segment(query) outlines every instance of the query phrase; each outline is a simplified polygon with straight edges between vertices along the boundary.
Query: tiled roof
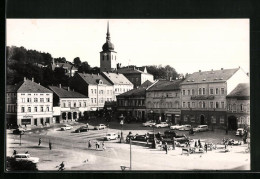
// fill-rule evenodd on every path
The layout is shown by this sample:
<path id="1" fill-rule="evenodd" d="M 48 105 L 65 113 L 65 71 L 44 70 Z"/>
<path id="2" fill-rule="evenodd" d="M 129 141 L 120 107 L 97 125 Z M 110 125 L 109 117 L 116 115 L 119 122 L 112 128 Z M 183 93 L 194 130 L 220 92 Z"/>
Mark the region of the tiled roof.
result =
<path id="1" fill-rule="evenodd" d="M 234 69 L 227 69 L 211 71 L 196 72 L 192 74 L 185 79 L 182 84 L 190 84 L 201 83 L 218 82 L 223 82 L 227 81 L 230 77 L 232 77 L 234 73 L 235 73 L 240 69 L 238 68 Z"/>
<path id="2" fill-rule="evenodd" d="M 178 90 L 180 89 L 180 83 L 184 80 L 175 80 L 171 81 L 165 80 L 160 80 L 157 82 L 146 91 L 163 91 Z"/>
<path id="3" fill-rule="evenodd" d="M 15 85 L 6 85 L 6 92 L 9 93 L 7 92 L 12 93 L 16 93 L 19 88 L 22 84 L 22 82 L 19 83 Z"/>
<path id="4" fill-rule="evenodd" d="M 72 91 L 68 91 L 62 88 L 60 88 L 56 86 L 49 86 L 49 87 L 55 94 L 61 98 L 86 98 L 88 97 L 84 95 L 77 92 Z"/>
<path id="5" fill-rule="evenodd" d="M 76 70 L 78 69 L 69 63 L 54 63 L 56 64 L 52 64 L 52 68 L 53 70 L 57 67 L 68 68 L 66 69 L 72 70 Z"/>
<path id="6" fill-rule="evenodd" d="M 17 91 L 19 93 L 52 93 L 52 91 L 42 86 L 41 85 L 30 80 L 25 80 L 21 85 Z"/>
<path id="7" fill-rule="evenodd" d="M 148 74 L 150 73 L 146 73 L 140 70 L 131 68 L 123 67 L 125 68 L 121 68 L 117 69 L 118 72 L 124 74 Z"/>
<path id="8" fill-rule="evenodd" d="M 242 97 L 249 97 L 250 95 L 250 87 L 248 83 L 239 83 L 234 90 L 231 91 L 227 96 L 227 98 Z"/>
<path id="9" fill-rule="evenodd" d="M 115 73 L 109 72 L 110 73 L 105 72 L 101 73 L 106 76 L 104 77 L 108 77 L 106 79 L 108 78 L 113 84 L 118 85 L 125 85 L 123 84 L 128 85 L 132 85 L 132 84 L 124 75 L 119 73 Z"/>
<path id="10" fill-rule="evenodd" d="M 146 88 L 153 84 L 151 81 L 147 80 L 138 87 L 145 87 Z"/>
<path id="11" fill-rule="evenodd" d="M 145 97 L 146 93 L 146 88 L 144 87 L 138 87 L 140 88 L 133 89 L 124 93 L 121 94 L 116 97 Z"/>
<path id="12" fill-rule="evenodd" d="M 99 84 L 99 80 L 102 80 L 103 82 L 103 84 L 109 85 L 113 85 L 108 81 L 101 75 L 94 74 L 90 74 L 76 73 L 88 84 L 96 85 Z"/>

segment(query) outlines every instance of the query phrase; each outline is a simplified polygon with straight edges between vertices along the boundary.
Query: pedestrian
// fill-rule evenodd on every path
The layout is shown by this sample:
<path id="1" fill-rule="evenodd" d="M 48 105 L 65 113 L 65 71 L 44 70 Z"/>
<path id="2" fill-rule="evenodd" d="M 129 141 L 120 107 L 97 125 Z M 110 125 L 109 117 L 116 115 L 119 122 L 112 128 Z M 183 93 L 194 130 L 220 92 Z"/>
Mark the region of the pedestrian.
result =
<path id="1" fill-rule="evenodd" d="M 88 143 L 88 148 L 91 148 L 92 147 L 91 140 L 89 140 Z"/>
<path id="2" fill-rule="evenodd" d="M 41 138 L 39 138 L 39 141 L 38 146 L 42 145 L 41 144 Z"/>
<path id="3" fill-rule="evenodd" d="M 25 154 L 29 154 L 28 150 L 27 152 L 26 150 Z"/>
<path id="4" fill-rule="evenodd" d="M 49 141 L 49 149 L 52 150 L 52 144 L 50 140 Z"/>
<path id="5" fill-rule="evenodd" d="M 63 167 L 65 167 L 64 162 L 64 160 L 59 166 L 59 167 L 58 171 L 62 171 L 66 168 Z"/>
<path id="6" fill-rule="evenodd" d="M 102 142 L 102 149 L 105 150 L 106 149 L 105 144 L 106 143 Z"/>
<path id="7" fill-rule="evenodd" d="M 165 145 L 166 155 L 168 152 L 168 146 L 166 141 Z"/>
<path id="8" fill-rule="evenodd" d="M 14 148 L 13 155 L 16 155 L 17 153 L 17 152 Z"/>
<path id="9" fill-rule="evenodd" d="M 27 129 L 27 125 L 25 123 L 25 129 Z"/>
<path id="10" fill-rule="evenodd" d="M 228 133 L 228 128 L 226 128 L 226 136 Z"/>
<path id="11" fill-rule="evenodd" d="M 175 149 L 175 137 L 173 137 L 173 146 L 172 147 L 174 151 Z"/>
<path id="12" fill-rule="evenodd" d="M 199 138 L 198 140 L 198 144 L 199 148 L 202 148 L 202 146 Z"/>
<path id="13" fill-rule="evenodd" d="M 88 122 L 86 125 L 87 129 L 89 126 Z"/>
<path id="14" fill-rule="evenodd" d="M 195 143 L 194 147 L 197 148 L 197 141 L 195 141 Z"/>
<path id="15" fill-rule="evenodd" d="M 204 147 L 205 147 L 206 154 L 207 152 L 207 145 L 206 142 Z"/>
<path id="16" fill-rule="evenodd" d="M 98 142 L 96 142 L 96 150 L 98 150 L 99 146 Z"/>

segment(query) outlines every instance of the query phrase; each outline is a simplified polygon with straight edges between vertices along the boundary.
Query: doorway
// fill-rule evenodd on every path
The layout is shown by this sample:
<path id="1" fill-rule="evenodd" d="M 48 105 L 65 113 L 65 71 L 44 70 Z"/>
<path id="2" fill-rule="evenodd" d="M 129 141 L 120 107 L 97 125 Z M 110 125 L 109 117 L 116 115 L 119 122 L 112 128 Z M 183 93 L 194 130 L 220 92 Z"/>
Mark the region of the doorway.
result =
<path id="1" fill-rule="evenodd" d="M 237 118 L 234 116 L 229 116 L 228 119 L 228 130 L 237 130 Z"/>
<path id="2" fill-rule="evenodd" d="M 202 115 L 200 117 L 200 125 L 205 125 L 205 117 L 206 116 Z"/>

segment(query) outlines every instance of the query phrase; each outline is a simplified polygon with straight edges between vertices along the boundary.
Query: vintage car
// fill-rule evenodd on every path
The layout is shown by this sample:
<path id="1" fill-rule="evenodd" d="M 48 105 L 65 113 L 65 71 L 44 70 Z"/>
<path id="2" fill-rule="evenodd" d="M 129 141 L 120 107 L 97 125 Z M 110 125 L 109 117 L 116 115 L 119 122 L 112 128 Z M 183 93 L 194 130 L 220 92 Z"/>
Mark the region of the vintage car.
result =
<path id="1" fill-rule="evenodd" d="M 170 129 L 175 130 L 175 129 L 178 130 L 178 129 L 184 127 L 181 125 L 177 125 L 179 124 L 170 126 Z"/>
<path id="2" fill-rule="evenodd" d="M 238 128 L 236 132 L 236 136 L 243 136 L 245 132 L 246 131 L 242 128 Z"/>
<path id="3" fill-rule="evenodd" d="M 98 124 L 100 125 L 94 126 L 95 131 L 96 130 L 105 129 L 106 127 L 106 125 L 102 124 Z"/>
<path id="4" fill-rule="evenodd" d="M 142 123 L 142 126 L 147 127 L 151 127 L 155 125 L 156 123 L 152 121 L 146 121 L 148 122 Z"/>
<path id="5" fill-rule="evenodd" d="M 169 125 L 169 124 L 165 122 L 161 122 L 160 124 L 155 124 L 155 127 L 158 128 L 168 127 Z"/>
<path id="6" fill-rule="evenodd" d="M 193 129 L 194 132 L 199 132 L 208 131 L 208 125 L 200 125 L 194 128 Z"/>
<path id="7" fill-rule="evenodd" d="M 75 130 L 75 133 L 85 132 L 89 131 L 89 128 L 85 126 L 83 126 L 79 127 L 79 128 Z"/>
<path id="8" fill-rule="evenodd" d="M 31 157 L 30 154 L 16 154 L 14 157 L 16 161 L 30 161 L 34 163 L 38 163 L 39 162 L 39 158 L 37 157 Z"/>
<path id="9" fill-rule="evenodd" d="M 182 125 L 182 127 L 181 127 L 177 130 L 184 131 L 189 131 L 191 129 L 191 125 Z"/>
<path id="10" fill-rule="evenodd" d="M 66 124 L 62 126 L 61 129 L 63 131 L 67 130 L 71 130 L 73 127 L 73 126 Z"/>
<path id="11" fill-rule="evenodd" d="M 110 133 L 106 134 L 106 136 L 104 138 L 104 140 L 116 140 L 118 137 L 118 135 L 114 133 Z"/>

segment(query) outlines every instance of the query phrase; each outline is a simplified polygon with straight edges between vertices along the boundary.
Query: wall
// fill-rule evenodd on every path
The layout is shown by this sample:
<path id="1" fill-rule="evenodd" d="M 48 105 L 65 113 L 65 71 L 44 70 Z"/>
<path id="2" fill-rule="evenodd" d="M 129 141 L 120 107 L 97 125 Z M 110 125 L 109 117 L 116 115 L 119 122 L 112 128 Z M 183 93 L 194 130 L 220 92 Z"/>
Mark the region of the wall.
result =
<path id="1" fill-rule="evenodd" d="M 249 78 L 244 71 L 240 68 L 231 78 L 227 80 L 227 94 L 228 94 L 240 83 L 249 83 Z"/>

